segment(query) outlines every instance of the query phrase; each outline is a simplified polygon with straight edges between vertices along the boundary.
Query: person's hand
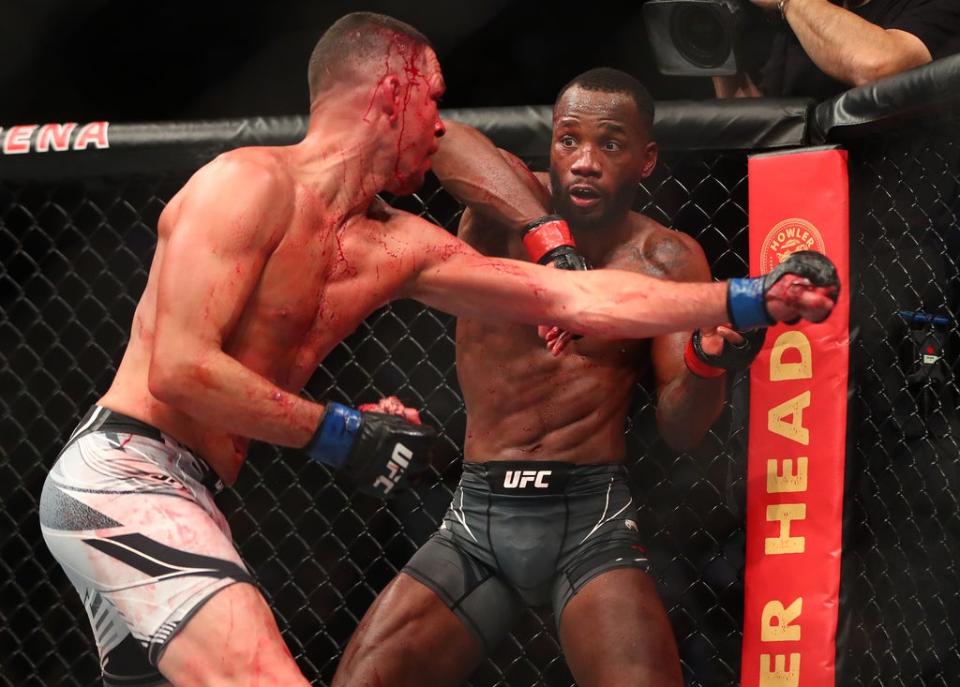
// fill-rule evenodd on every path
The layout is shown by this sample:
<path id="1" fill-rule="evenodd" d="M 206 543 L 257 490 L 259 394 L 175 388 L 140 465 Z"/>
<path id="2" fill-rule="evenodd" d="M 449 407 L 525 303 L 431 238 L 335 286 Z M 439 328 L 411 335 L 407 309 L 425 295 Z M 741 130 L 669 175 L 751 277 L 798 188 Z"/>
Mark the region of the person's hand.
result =
<path id="1" fill-rule="evenodd" d="M 727 326 L 720 326 L 713 328 L 707 328 L 701 329 L 701 334 L 700 339 L 702 351 L 709 356 L 720 356 L 724 348 L 724 343 L 727 342 L 734 347 L 741 347 L 745 341 L 744 337 L 739 333 L 733 329 Z"/>
<path id="2" fill-rule="evenodd" d="M 793 325 L 801 319 L 816 323 L 826 320 L 836 304 L 837 291 L 835 287 L 823 286 L 811 283 L 810 279 L 792 274 L 787 274 L 769 288 L 766 294 L 766 308 L 769 315 L 775 322 L 785 322 Z"/>
<path id="3" fill-rule="evenodd" d="M 556 326 L 550 326 L 542 325 L 538 327 L 538 335 L 545 341 L 546 347 L 553 356 L 558 356 L 564 351 L 569 343 L 577 337 L 569 332 Z"/>
<path id="4" fill-rule="evenodd" d="M 339 471 L 363 493 L 378 497 L 389 497 L 410 487 L 410 478 L 426 471 L 437 442 L 437 432 L 433 427 L 421 424 L 418 411 L 406 407 L 395 397 L 387 397 L 374 404 L 367 404 L 355 409 L 335 402 L 327 403 L 316 431 L 303 450 L 310 459 Z"/>
<path id="5" fill-rule="evenodd" d="M 378 403 L 372 403 L 362 404 L 357 407 L 362 412 L 376 412 L 399 416 L 412 423 L 418 425 L 422 423 L 417 409 L 406 407 L 395 395 L 382 398 Z"/>
<path id="6" fill-rule="evenodd" d="M 733 327 L 742 331 L 768 326 L 776 322 L 795 323 L 801 319 L 816 323 L 824 320 L 832 311 L 840 294 L 840 282 L 836 268 L 826 256 L 814 251 L 799 251 L 792 254 L 768 273 L 754 278 L 727 280 L 728 310 Z"/>
<path id="7" fill-rule="evenodd" d="M 766 334 L 766 327 L 743 332 L 739 332 L 727 326 L 694 331 L 684 352 L 684 360 L 689 370 L 696 376 L 707 379 L 718 377 L 727 372 L 737 372 L 748 368 L 762 349 Z"/>

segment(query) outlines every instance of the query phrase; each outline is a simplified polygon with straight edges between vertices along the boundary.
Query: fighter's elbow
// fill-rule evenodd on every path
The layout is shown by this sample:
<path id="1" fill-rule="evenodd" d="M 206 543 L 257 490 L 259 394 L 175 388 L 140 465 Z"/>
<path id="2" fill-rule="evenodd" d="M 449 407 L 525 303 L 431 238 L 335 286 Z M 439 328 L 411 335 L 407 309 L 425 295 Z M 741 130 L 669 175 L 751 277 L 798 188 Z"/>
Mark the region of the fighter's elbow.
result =
<path id="1" fill-rule="evenodd" d="M 722 402 L 715 407 L 705 407 L 695 411 L 689 410 L 682 412 L 676 410 L 664 409 L 662 404 L 658 404 L 656 415 L 657 428 L 660 436 L 671 449 L 677 452 L 691 452 L 699 448 L 707 436 L 713 424 L 717 419 L 722 409 Z"/>
<path id="2" fill-rule="evenodd" d="M 181 407 L 186 400 L 194 395 L 193 385 L 200 375 L 201 365 L 196 361 L 186 356 L 165 354 L 155 351 L 152 357 L 148 372 L 148 389 L 151 395 L 160 402 L 177 407 Z"/>
<path id="3" fill-rule="evenodd" d="M 704 432 L 691 431 L 689 427 L 665 427 L 661 425 L 659 428 L 661 437 L 666 445 L 672 450 L 679 453 L 690 452 L 700 446 L 706 433 Z"/>
<path id="4" fill-rule="evenodd" d="M 455 139 L 457 136 L 466 134 L 470 132 L 473 128 L 458 121 L 445 118 L 441 118 L 445 133 L 441 140 L 441 147 L 452 133 Z"/>
<path id="5" fill-rule="evenodd" d="M 151 364 L 148 371 L 148 389 L 151 395 L 160 402 L 167 404 L 174 404 L 178 396 L 176 390 L 180 388 L 178 381 L 179 373 L 174 365 L 154 360 Z"/>

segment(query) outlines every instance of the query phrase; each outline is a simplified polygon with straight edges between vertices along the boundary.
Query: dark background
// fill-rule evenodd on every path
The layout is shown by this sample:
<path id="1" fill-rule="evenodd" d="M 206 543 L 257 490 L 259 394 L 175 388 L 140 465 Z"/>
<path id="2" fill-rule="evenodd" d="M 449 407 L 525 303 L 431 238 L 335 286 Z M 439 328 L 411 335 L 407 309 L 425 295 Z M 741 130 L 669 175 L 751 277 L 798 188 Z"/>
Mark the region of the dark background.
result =
<path id="1" fill-rule="evenodd" d="M 124 0 L 34 0 L 0 3 L 0 125 L 54 121 L 111 120 L 121 122 L 295 114 L 307 112 L 306 63 L 314 43 L 325 28 L 348 11 L 365 10 L 383 12 L 412 23 L 433 41 L 449 84 L 443 107 L 464 107 L 551 103 L 558 89 L 577 73 L 596 66 L 616 66 L 641 78 L 658 100 L 712 96 L 709 79 L 659 76 L 645 36 L 640 2 L 631 3 L 619 12 L 612 2 L 563 4 L 515 0 L 385 0 L 369 2 L 302 0 L 252 4 L 214 0 L 147 2 Z"/>

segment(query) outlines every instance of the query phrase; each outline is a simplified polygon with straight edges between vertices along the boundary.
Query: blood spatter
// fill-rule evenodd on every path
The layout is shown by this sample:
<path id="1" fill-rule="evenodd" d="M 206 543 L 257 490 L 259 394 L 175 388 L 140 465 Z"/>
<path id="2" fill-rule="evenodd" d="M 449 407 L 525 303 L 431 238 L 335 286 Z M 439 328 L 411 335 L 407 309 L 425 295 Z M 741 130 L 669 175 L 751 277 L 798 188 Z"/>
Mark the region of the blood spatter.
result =
<path id="1" fill-rule="evenodd" d="M 341 225 L 334 232 L 334 238 L 336 245 L 336 261 L 334 267 L 334 273 L 340 274 L 351 277 L 356 276 L 359 272 L 349 261 L 345 253 L 343 246 L 343 240 L 342 233 L 344 229 Z"/>

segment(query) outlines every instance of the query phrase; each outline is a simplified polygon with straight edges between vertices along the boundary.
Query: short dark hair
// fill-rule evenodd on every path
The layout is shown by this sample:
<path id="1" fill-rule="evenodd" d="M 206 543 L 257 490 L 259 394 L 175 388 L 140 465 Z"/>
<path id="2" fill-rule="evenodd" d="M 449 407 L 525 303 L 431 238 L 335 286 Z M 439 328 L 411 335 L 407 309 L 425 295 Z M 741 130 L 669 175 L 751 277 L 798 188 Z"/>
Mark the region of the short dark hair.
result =
<path id="1" fill-rule="evenodd" d="M 432 47 L 426 36 L 407 23 L 385 15 L 369 12 L 354 12 L 341 17 L 325 31 L 316 44 L 311 54 L 308 66 L 308 79 L 311 103 L 319 92 L 338 79 L 347 75 L 351 69 L 362 66 L 372 61 L 383 62 L 384 56 L 393 44 L 399 43 L 401 48 L 421 46 Z"/>
<path id="2" fill-rule="evenodd" d="M 589 91 L 596 91 L 610 93 L 622 93 L 631 97 L 636 105 L 642 123 L 648 131 L 652 131 L 655 109 L 654 101 L 646 88 L 633 76 L 623 71 L 607 67 L 601 67 L 588 70 L 575 77 L 563 87 L 556 97 L 555 105 L 569 89 L 576 86 Z"/>

